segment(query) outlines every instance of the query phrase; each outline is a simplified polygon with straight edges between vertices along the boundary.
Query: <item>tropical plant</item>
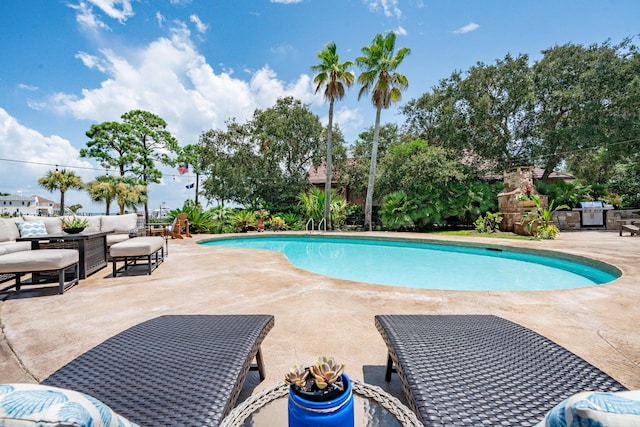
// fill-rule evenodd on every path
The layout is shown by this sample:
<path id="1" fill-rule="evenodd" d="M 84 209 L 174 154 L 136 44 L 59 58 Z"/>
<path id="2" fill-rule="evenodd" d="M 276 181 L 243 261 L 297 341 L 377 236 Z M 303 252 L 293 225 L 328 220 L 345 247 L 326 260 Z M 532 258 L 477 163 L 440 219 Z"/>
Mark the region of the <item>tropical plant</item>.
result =
<path id="1" fill-rule="evenodd" d="M 219 234 L 220 233 L 230 233 L 234 231 L 234 225 L 233 223 L 234 209 L 222 206 L 217 206 L 208 210 L 211 214 L 212 220 L 212 225 L 208 232 Z"/>
<path id="2" fill-rule="evenodd" d="M 299 230 L 303 228 L 301 217 L 295 213 L 289 212 L 287 213 L 281 213 L 276 215 L 284 220 L 286 225 L 286 229 L 291 230 Z"/>
<path id="3" fill-rule="evenodd" d="M 568 205 L 564 204 L 558 206 L 554 208 L 554 201 L 550 201 L 548 208 L 543 208 L 541 205 L 540 198 L 535 194 L 530 197 L 535 202 L 535 210 L 530 211 L 525 214 L 522 219 L 521 224 L 526 225 L 529 236 L 532 234 L 533 225 L 537 225 L 535 237 L 538 239 L 554 239 L 560 231 L 552 223 L 551 215 L 555 212 L 564 209 L 570 209 Z"/>
<path id="4" fill-rule="evenodd" d="M 365 94 L 372 92 L 371 100 L 376 110 L 376 114 L 369 177 L 365 202 L 365 229 L 371 230 L 372 208 L 377 157 L 381 110 L 389 108 L 392 102 L 398 102 L 401 98 L 401 91 L 409 87 L 407 77 L 395 71 L 410 52 L 409 48 L 400 48 L 396 54 L 395 49 L 396 34 L 389 31 L 386 35 L 378 34 L 374 37 L 372 44 L 361 49 L 362 56 L 357 58 L 356 62 L 363 71 L 358 77 L 358 82 L 362 85 L 358 95 L 358 100 Z"/>
<path id="5" fill-rule="evenodd" d="M 308 193 L 300 193 L 299 200 L 305 217 L 313 220 L 317 225 L 324 217 L 323 208 L 325 204 L 326 193 L 316 188 L 312 188 Z M 349 203 L 332 190 L 331 193 L 330 214 L 332 223 L 338 227 L 342 227 L 350 209 Z"/>
<path id="6" fill-rule="evenodd" d="M 76 215 L 78 211 L 83 208 L 82 204 L 74 204 L 70 206 L 67 208 Z"/>
<path id="7" fill-rule="evenodd" d="M 89 224 L 88 219 L 84 218 L 80 218 L 74 215 L 73 217 L 67 218 L 63 217 L 60 219 L 62 224 L 62 229 L 82 229 L 86 228 Z"/>
<path id="8" fill-rule="evenodd" d="M 583 180 L 569 181 L 560 180 L 552 183 L 541 181 L 536 181 L 536 187 L 539 193 L 542 194 L 548 195 L 549 199 L 554 201 L 559 204 L 565 204 L 572 208 L 576 208 L 580 207 L 580 202 L 587 200 L 592 200 L 592 186 L 585 184 Z"/>
<path id="9" fill-rule="evenodd" d="M 215 223 L 214 216 L 211 211 L 204 211 L 201 206 L 196 205 L 192 200 L 186 201 L 181 209 L 176 209 L 169 212 L 168 217 L 171 221 L 180 213 L 186 213 L 189 223 L 189 231 L 192 233 L 208 233 L 215 228 Z"/>
<path id="10" fill-rule="evenodd" d="M 304 214 L 306 218 L 313 219 L 317 224 L 323 217 L 324 193 L 317 188 L 313 188 L 308 193 L 299 193 L 299 201 L 302 208 Z"/>
<path id="11" fill-rule="evenodd" d="M 332 228 L 330 209 L 331 195 L 332 171 L 332 165 L 333 151 L 332 146 L 334 102 L 343 98 L 345 94 L 345 86 L 349 87 L 352 83 L 354 79 L 354 74 L 347 70 L 354 64 L 350 61 L 340 63 L 335 43 L 330 41 L 317 56 L 322 62 L 311 67 L 311 70 L 318 73 L 313 80 L 316 85 L 316 94 L 324 85 L 324 99 L 329 102 L 329 111 L 327 131 L 327 145 L 326 168 L 324 215 L 328 230 Z"/>
<path id="12" fill-rule="evenodd" d="M 475 222 L 475 228 L 478 233 L 494 233 L 498 231 L 503 218 L 500 212 L 496 212 L 494 213 L 487 211 L 485 216 L 480 216 Z"/>
<path id="13" fill-rule="evenodd" d="M 233 216 L 232 221 L 234 227 L 237 232 L 245 232 L 257 229 L 257 222 L 254 211 L 248 210 L 244 210 L 239 212 L 238 212 Z"/>
<path id="14" fill-rule="evenodd" d="M 271 218 L 270 223 L 271 227 L 274 231 L 285 230 L 287 229 L 287 225 L 284 219 L 278 216 L 275 216 Z"/>
<path id="15" fill-rule="evenodd" d="M 415 210 L 415 206 L 404 191 L 398 191 L 385 196 L 383 206 L 380 212 L 381 219 L 385 228 L 392 230 L 406 230 L 413 229 L 415 225 L 412 215 Z"/>
<path id="16" fill-rule="evenodd" d="M 64 214 L 65 202 L 65 194 L 68 189 L 83 189 L 84 185 L 81 178 L 75 172 L 65 169 L 58 171 L 57 169 L 54 171 L 48 171 L 45 176 L 40 178 L 38 182 L 42 187 L 51 192 L 56 190 L 60 191 L 60 215 Z"/>

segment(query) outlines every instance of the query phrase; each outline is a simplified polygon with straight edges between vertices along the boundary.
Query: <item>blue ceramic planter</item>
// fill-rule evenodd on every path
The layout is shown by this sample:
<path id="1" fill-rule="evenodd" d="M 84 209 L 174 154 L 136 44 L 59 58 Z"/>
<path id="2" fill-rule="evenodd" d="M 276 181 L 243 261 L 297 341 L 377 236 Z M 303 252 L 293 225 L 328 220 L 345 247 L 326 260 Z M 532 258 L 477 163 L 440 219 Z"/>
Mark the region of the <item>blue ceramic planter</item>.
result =
<path id="1" fill-rule="evenodd" d="M 288 406 L 288 423 L 289 427 L 327 427 L 331 426 L 354 427 L 354 407 L 351 381 L 347 375 L 343 373 L 343 381 L 345 385 L 345 391 L 335 398 L 327 401 L 314 401 L 307 399 L 296 393 L 290 388 Z"/>

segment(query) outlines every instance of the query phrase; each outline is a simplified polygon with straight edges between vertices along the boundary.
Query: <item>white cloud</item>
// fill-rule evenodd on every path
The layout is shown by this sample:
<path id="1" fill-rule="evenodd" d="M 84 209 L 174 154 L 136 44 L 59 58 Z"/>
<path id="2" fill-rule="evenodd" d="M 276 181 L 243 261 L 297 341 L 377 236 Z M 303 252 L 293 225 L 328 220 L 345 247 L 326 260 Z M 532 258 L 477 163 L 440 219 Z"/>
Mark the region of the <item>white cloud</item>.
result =
<path id="1" fill-rule="evenodd" d="M 156 20 L 158 23 L 159 27 L 163 27 L 163 25 L 166 19 L 165 18 L 158 10 L 156 13 Z"/>
<path id="2" fill-rule="evenodd" d="M 470 23 L 452 32 L 454 34 L 463 34 L 471 32 L 476 30 L 481 26 L 473 22 L 470 22 Z"/>
<path id="3" fill-rule="evenodd" d="M 270 52 L 276 55 L 281 56 L 283 57 L 288 55 L 291 53 L 295 52 L 295 48 L 292 45 L 288 44 L 279 44 L 281 45 L 274 46 L 270 48 Z"/>
<path id="4" fill-rule="evenodd" d="M 368 7 L 370 11 L 375 12 L 382 10 L 383 14 L 388 17 L 402 18 L 402 12 L 398 5 L 398 0 L 363 0 Z"/>
<path id="5" fill-rule="evenodd" d="M 408 33 L 404 27 L 400 26 L 398 26 L 398 28 L 394 30 L 394 33 L 398 35 L 406 36 Z"/>
<path id="6" fill-rule="evenodd" d="M 128 18 L 133 16 L 134 14 L 132 6 L 130 0 L 87 0 L 101 10 L 111 18 L 117 20 L 121 23 L 124 23 Z"/>
<path id="7" fill-rule="evenodd" d="M 364 118 L 358 109 L 351 109 L 345 106 L 342 106 L 334 111 L 334 115 L 333 122 L 339 126 L 343 133 L 343 134 L 356 133 L 362 129 L 364 121 Z M 321 119 L 322 125 L 327 126 L 328 124 L 328 111 Z"/>
<path id="8" fill-rule="evenodd" d="M 24 196 L 38 194 L 56 201 L 59 196 L 48 192 L 37 185 L 37 180 L 57 165 L 74 168 L 73 170 L 85 180 L 90 180 L 94 178 L 95 172 L 84 169 L 93 167 L 89 162 L 79 159 L 79 152 L 69 141 L 58 136 L 45 136 L 40 133 L 21 124 L 4 109 L 0 107 L 0 158 L 14 160 L 10 162 L 5 160 L 0 161 L 0 180 L 3 184 L 2 190 L 14 194 L 21 190 Z"/>
<path id="9" fill-rule="evenodd" d="M 110 27 L 106 24 L 97 16 L 93 12 L 93 8 L 85 2 L 81 2 L 77 5 L 70 5 L 68 6 L 76 11 L 76 21 L 83 27 L 91 31 L 96 31 L 102 29 L 110 30 Z"/>
<path id="10" fill-rule="evenodd" d="M 30 91 L 37 91 L 38 89 L 38 87 L 37 86 L 25 84 L 22 83 L 18 85 L 19 89 Z"/>
<path id="11" fill-rule="evenodd" d="M 199 33 L 203 33 L 207 31 L 208 30 L 208 26 L 202 22 L 198 16 L 194 14 L 193 13 L 190 17 L 190 21 L 195 24 L 196 28 Z"/>
<path id="12" fill-rule="evenodd" d="M 84 89 L 80 94 L 66 93 L 57 93 L 48 99 L 48 107 L 76 118 L 99 122 L 118 120 L 122 114 L 133 109 L 142 109 L 158 115 L 168 123 L 168 127 L 182 145 L 197 142 L 200 132 L 213 128 L 224 128 L 227 119 L 234 118 L 241 122 L 248 120 L 256 108 L 264 109 L 273 106 L 279 97 L 292 96 L 311 105 L 314 99 L 311 77 L 303 74 L 293 81 L 287 82 L 278 79 L 276 73 L 267 65 L 256 71 L 249 71 L 249 81 L 234 77 L 231 71 L 215 71 L 197 50 L 191 39 L 191 34 L 185 24 L 174 28 L 170 37 L 159 38 L 136 51 L 127 50 L 127 58 L 120 53 L 104 49 L 94 56 L 80 51 L 77 56 L 86 67 L 98 70 L 106 75 L 99 87 Z"/>

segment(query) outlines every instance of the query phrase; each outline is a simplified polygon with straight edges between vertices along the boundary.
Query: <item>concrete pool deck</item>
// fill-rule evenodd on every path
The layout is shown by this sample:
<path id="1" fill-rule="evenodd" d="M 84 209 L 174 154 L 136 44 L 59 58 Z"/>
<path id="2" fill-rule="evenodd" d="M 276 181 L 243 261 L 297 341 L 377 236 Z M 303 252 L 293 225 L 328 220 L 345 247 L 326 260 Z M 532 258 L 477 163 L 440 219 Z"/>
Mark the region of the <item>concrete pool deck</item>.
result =
<path id="1" fill-rule="evenodd" d="M 370 372 L 383 370 L 386 360 L 386 348 L 373 322 L 375 314 L 495 314 L 530 328 L 574 352 L 630 388 L 640 390 L 640 237 L 618 236 L 617 232 L 584 231 L 563 233 L 555 241 L 531 241 L 430 235 L 406 233 L 366 233 L 367 236 L 402 237 L 471 242 L 559 251 L 595 258 L 615 265 L 623 271 L 622 277 L 606 285 L 567 290 L 514 292 L 500 291 L 438 291 L 373 285 L 328 278 L 293 267 L 281 253 L 259 250 L 201 246 L 195 242 L 216 236 L 196 235 L 191 239 L 169 241 L 169 258 L 151 275 L 110 277 L 111 267 L 99 271 L 62 295 L 43 295 L 35 290 L 0 302 L 0 382 L 38 382 L 85 351 L 127 328 L 151 318 L 167 314 L 274 314 L 276 323 L 262 345 L 267 378 L 255 387 L 258 391 L 280 382 L 292 364 L 311 364 L 320 355 L 332 355 L 345 364 L 347 373 L 354 378 L 370 381 Z M 358 236 L 363 233 L 329 233 Z"/>

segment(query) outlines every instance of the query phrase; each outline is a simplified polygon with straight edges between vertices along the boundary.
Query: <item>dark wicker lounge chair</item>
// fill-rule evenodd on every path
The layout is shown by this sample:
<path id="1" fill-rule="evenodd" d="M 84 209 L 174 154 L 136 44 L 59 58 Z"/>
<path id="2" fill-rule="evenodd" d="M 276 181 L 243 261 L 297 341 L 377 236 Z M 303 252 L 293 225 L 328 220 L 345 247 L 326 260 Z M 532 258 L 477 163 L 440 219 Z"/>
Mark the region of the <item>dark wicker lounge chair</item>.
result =
<path id="1" fill-rule="evenodd" d="M 99 399 L 121 415 L 142 426 L 217 426 L 235 405 L 237 399 L 255 357 L 261 381 L 264 377 L 260 347 L 263 340 L 275 323 L 272 315 L 169 315 L 152 319 L 123 331 L 80 356 L 48 377 L 42 384 L 83 392 Z"/>
<path id="2" fill-rule="evenodd" d="M 546 413 L 562 400 L 578 392 L 587 390 L 606 391 L 626 390 L 621 384 L 574 354 L 529 329 L 499 317 L 488 315 L 377 315 L 374 320 L 388 348 L 388 358 L 386 380 L 390 382 L 392 370 L 395 366 L 410 406 L 421 418 L 426 426 L 478 426 L 482 425 L 501 426 L 531 426 L 543 419 Z"/>

